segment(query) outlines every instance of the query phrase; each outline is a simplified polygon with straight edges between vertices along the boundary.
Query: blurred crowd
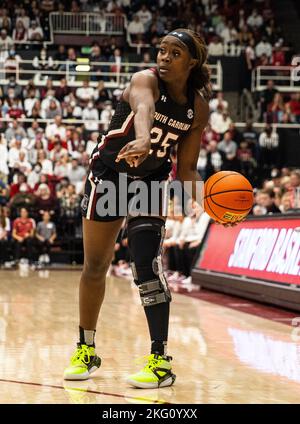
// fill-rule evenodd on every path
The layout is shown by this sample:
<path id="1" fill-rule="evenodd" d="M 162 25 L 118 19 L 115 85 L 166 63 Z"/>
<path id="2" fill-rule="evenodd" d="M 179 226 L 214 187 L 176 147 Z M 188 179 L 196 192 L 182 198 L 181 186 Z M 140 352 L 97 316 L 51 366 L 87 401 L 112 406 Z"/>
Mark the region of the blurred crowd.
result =
<path id="1" fill-rule="evenodd" d="M 231 1 L 198 0 L 168 1 L 161 0 L 145 2 L 125 0 L 116 0 L 95 2 L 87 0 L 58 2 L 52 0 L 15 2 L 3 1 L 0 10 L 0 60 L 5 61 L 5 70 L 10 82 L 0 87 L 0 161 L 0 264 L 12 257 L 17 260 L 25 254 L 30 261 L 50 262 L 51 249 L 63 239 L 81 237 L 80 205 L 90 156 L 100 137 L 107 129 L 122 91 L 122 87 L 111 89 L 105 84 L 111 77 L 101 77 L 104 71 L 116 72 L 124 59 L 124 52 L 112 36 L 101 44 L 93 42 L 88 56 L 92 62 L 110 62 L 108 67 L 95 66 L 90 69 L 98 75 L 89 78 L 98 85 L 91 85 L 87 78 L 79 87 L 70 86 L 65 78 L 60 78 L 57 86 L 50 77 L 41 86 L 29 75 L 27 86 L 17 84 L 11 61 L 21 54 L 19 41 L 40 43 L 49 36 L 49 11 L 126 13 L 128 20 L 128 30 L 132 41 L 151 45 L 142 54 L 141 66 L 153 62 L 159 37 L 176 27 L 187 27 L 203 33 L 208 43 L 211 57 L 222 55 L 231 46 L 242 47 L 249 70 L 261 63 L 284 64 L 286 59 L 284 48 L 287 44 L 275 20 L 270 1 Z M 259 94 L 256 100 L 265 127 L 258 132 L 249 120 L 244 128 L 237 128 L 230 115 L 229 105 L 222 92 L 216 92 L 210 102 L 210 121 L 202 136 L 202 143 L 197 165 L 198 172 L 204 180 L 219 170 L 235 170 L 244 174 L 255 187 L 255 203 L 252 214 L 288 213 L 300 208 L 300 170 L 284 168 L 280 158 L 280 134 L 272 127 L 271 123 L 300 123 L 300 93 L 282 94 L 270 79 L 266 89 Z M 175 278 L 189 281 L 191 265 L 204 228 L 208 221 L 208 215 L 194 211 L 189 215 L 174 216 L 170 208 L 165 245 L 167 256 L 167 267 Z M 75 47 L 60 45 L 51 57 L 43 46 L 32 60 L 36 75 L 42 70 L 63 70 L 57 62 L 75 61 L 78 53 Z M 121 232 L 115 248 L 114 269 L 125 275 L 128 270 L 128 257 L 126 233 Z M 176 179 L 176 150 L 171 155 L 174 163 L 172 177 Z"/>

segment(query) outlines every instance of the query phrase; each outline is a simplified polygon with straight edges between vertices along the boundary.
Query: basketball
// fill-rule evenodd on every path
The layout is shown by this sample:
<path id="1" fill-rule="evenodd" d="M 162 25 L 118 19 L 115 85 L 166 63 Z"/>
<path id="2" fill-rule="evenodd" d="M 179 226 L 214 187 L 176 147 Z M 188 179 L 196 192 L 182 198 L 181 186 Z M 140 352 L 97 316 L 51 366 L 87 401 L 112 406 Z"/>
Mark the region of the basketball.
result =
<path id="1" fill-rule="evenodd" d="M 204 209 L 211 218 L 220 223 L 231 223 L 240 221 L 248 215 L 253 205 L 253 189 L 249 181 L 240 173 L 231 171 L 221 171 L 214 174 L 205 182 L 204 189 Z"/>

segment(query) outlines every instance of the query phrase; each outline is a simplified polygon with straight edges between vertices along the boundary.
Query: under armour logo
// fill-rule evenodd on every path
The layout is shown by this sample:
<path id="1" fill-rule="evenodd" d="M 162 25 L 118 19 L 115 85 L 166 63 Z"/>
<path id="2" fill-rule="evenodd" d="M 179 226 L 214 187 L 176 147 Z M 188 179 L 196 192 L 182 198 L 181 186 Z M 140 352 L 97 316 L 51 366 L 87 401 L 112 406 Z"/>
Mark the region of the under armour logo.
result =
<path id="1" fill-rule="evenodd" d="M 96 184 L 100 183 L 101 185 L 103 180 L 98 178 L 97 176 L 95 179 L 94 177 L 94 181 Z"/>
<path id="2" fill-rule="evenodd" d="M 166 102 L 167 101 L 167 97 L 164 95 L 161 96 L 161 101 Z"/>
<path id="3" fill-rule="evenodd" d="M 181 37 L 184 35 L 181 33 L 179 33 L 175 31 L 172 32 L 173 35 L 177 35 L 177 36 Z"/>

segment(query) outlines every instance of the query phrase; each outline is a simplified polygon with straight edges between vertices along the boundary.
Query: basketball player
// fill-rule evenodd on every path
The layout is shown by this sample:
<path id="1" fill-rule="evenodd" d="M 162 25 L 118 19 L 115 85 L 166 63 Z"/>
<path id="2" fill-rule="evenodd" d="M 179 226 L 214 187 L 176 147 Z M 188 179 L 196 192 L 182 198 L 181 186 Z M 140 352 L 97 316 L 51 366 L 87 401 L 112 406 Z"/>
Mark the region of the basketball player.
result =
<path id="1" fill-rule="evenodd" d="M 200 180 L 196 167 L 200 146 L 201 135 L 208 122 L 209 112 L 208 101 L 210 94 L 210 82 L 209 69 L 206 63 L 207 55 L 207 48 L 202 38 L 194 32 L 184 29 L 178 29 L 171 32 L 162 39 L 157 58 L 157 67 L 135 73 L 130 84 L 124 91 L 110 124 L 108 131 L 92 154 L 82 207 L 83 217 L 83 232 L 85 259 L 80 284 L 80 309 L 79 342 L 70 364 L 63 374 L 66 380 L 84 380 L 101 365 L 101 360 L 95 352 L 95 334 L 98 316 L 104 298 L 106 273 L 112 259 L 115 242 L 122 224 L 123 216 L 99 216 L 96 207 L 99 196 L 97 185 L 107 180 L 112 181 L 117 188 L 120 173 L 127 173 L 129 182 L 139 178 L 150 186 L 150 182 L 167 180 L 171 168 L 170 151 L 173 146 L 178 143 L 177 178 L 181 181 L 193 181 L 192 197 L 196 200 L 196 182 Z M 171 367 L 171 357 L 167 355 L 168 326 L 171 295 L 161 266 L 161 249 L 164 233 L 165 216 L 131 216 L 129 211 L 127 230 L 128 241 L 134 280 L 138 288 L 147 319 L 151 341 L 151 352 L 146 366 L 139 372 L 128 377 L 127 382 L 135 387 L 144 388 L 153 388 L 169 386 L 176 380 Z"/>

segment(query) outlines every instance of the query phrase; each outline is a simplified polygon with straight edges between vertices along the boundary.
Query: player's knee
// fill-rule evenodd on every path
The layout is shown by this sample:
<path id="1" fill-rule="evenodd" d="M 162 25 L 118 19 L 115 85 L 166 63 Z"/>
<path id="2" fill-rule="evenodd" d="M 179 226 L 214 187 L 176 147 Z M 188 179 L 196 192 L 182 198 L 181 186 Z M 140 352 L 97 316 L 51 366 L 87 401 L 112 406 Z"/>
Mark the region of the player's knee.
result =
<path id="1" fill-rule="evenodd" d="M 129 220 L 128 227 L 128 241 L 131 260 L 131 264 L 134 280 L 139 289 L 142 303 L 143 306 L 149 306 L 160 303 L 171 301 L 171 296 L 166 279 L 163 272 L 162 263 L 162 246 L 165 228 L 163 220 L 159 218 L 147 217 L 140 217 Z"/>
<path id="2" fill-rule="evenodd" d="M 98 257 L 94 259 L 89 259 L 85 260 L 83 271 L 84 276 L 89 280 L 94 280 L 101 281 L 105 277 L 110 264 L 110 260 L 99 260 L 99 257 Z"/>

